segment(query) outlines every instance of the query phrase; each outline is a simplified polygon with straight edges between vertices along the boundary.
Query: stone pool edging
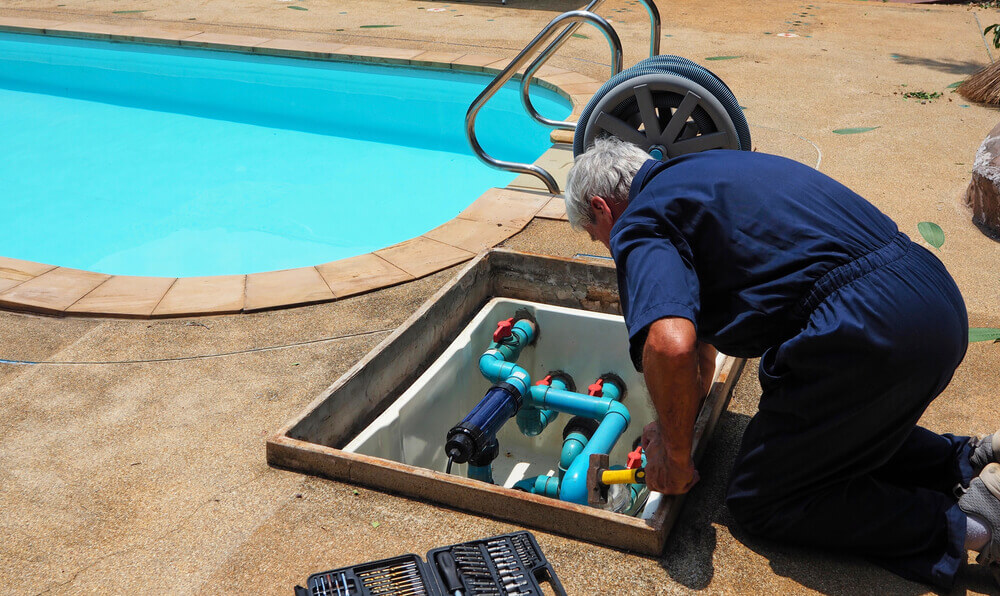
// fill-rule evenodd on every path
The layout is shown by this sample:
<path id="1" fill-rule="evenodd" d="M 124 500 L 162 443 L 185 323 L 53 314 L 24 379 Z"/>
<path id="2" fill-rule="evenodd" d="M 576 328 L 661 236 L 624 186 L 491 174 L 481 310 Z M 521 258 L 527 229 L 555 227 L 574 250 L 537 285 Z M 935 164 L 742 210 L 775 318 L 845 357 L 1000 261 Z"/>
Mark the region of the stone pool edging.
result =
<path id="1" fill-rule="evenodd" d="M 567 220 L 562 198 L 543 191 L 510 187 L 489 189 L 452 220 L 414 238 L 367 254 L 309 267 L 242 275 L 178 278 L 116 276 L 38 263 L 0 256 L 0 308 L 53 315 L 126 318 L 161 318 L 241 313 L 327 302 L 417 279 L 463 262 L 518 233 L 534 218 Z M 193 30 L 167 30 L 147 25 L 121 25 L 0 17 L 0 32 L 42 35 L 197 48 L 286 57 L 437 68 L 496 74 L 508 65 L 511 60 L 481 55 L 222 34 Z M 573 109 L 569 120 L 575 120 L 601 83 L 581 73 L 544 65 L 532 81 L 571 100 Z M 553 133 L 553 140 L 565 138 Z"/>

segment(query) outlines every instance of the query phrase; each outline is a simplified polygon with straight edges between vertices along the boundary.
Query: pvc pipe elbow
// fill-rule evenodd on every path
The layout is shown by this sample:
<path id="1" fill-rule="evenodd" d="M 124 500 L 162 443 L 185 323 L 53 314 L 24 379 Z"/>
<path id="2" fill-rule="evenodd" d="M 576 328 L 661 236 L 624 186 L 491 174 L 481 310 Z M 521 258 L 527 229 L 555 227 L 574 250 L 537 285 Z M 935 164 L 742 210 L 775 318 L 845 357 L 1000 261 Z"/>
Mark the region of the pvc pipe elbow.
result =
<path id="1" fill-rule="evenodd" d="M 518 412 L 516 418 L 517 424 L 520 431 L 523 435 L 530 437 L 537 436 L 547 428 L 548 424 L 556 418 L 558 413 L 552 410 L 541 410 L 537 408 L 529 407 L 522 407 Z"/>
<path id="2" fill-rule="evenodd" d="M 620 416 L 624 421 L 623 433 L 630 423 L 630 414 L 628 409 L 625 405 L 618 401 L 612 401 L 608 409 L 606 417 L 614 414 Z"/>
<path id="3" fill-rule="evenodd" d="M 497 350 L 489 350 L 481 356 L 479 363 L 480 371 L 486 379 L 493 383 L 507 382 L 516 387 L 524 398 L 528 396 L 531 380 L 526 370 L 516 364 L 503 360 Z"/>
<path id="4" fill-rule="evenodd" d="M 544 475 L 540 475 L 532 478 L 526 478 L 514 484 L 514 488 L 534 494 L 543 495 L 554 498 L 558 496 L 560 483 L 558 478 Z"/>
<path id="5" fill-rule="evenodd" d="M 582 433 L 572 432 L 564 439 L 560 457 L 559 469 L 564 473 L 569 469 L 573 462 L 583 451 L 588 441 Z"/>

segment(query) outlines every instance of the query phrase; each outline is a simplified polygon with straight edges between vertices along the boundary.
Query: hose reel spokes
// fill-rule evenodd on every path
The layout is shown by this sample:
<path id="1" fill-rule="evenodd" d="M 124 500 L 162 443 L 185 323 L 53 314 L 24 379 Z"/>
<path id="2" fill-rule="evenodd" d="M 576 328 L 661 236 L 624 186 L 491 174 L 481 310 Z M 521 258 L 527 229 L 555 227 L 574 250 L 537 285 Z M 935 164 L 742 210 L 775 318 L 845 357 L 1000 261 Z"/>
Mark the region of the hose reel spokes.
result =
<path id="1" fill-rule="evenodd" d="M 613 136 L 637 145 L 658 159 L 666 159 L 686 154 L 715 149 L 749 150 L 751 145 L 749 129 L 741 108 L 729 88 L 710 71 L 684 58 L 677 56 L 658 56 L 643 61 L 613 77 L 597 91 L 581 114 L 574 139 L 574 155 L 580 155 L 600 137 Z"/>

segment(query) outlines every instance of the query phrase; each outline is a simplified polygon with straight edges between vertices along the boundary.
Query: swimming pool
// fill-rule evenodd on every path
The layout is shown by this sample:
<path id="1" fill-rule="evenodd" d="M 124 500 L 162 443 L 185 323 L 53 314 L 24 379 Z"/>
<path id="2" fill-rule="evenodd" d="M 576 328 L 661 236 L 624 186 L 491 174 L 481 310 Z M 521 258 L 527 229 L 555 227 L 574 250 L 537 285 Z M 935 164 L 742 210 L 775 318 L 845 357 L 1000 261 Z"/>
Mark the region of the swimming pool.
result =
<path id="1" fill-rule="evenodd" d="M 180 277 L 250 273 L 307 266 L 365 253 L 414 237 L 450 219 L 489 187 L 507 185 L 515 175 L 489 168 L 470 155 L 462 124 L 467 106 L 490 80 L 487 76 L 449 71 L 330 62 L 0 33 L 0 125 L 6 158 L 0 161 L 4 217 L 0 219 L 0 255 L 110 274 Z M 504 159 L 531 162 L 550 146 L 547 130 L 526 118 L 514 88 L 499 93 L 476 121 L 480 141 L 488 152 Z M 561 119 L 569 113 L 569 102 L 553 92 L 541 88 L 532 95 L 541 113 Z"/>

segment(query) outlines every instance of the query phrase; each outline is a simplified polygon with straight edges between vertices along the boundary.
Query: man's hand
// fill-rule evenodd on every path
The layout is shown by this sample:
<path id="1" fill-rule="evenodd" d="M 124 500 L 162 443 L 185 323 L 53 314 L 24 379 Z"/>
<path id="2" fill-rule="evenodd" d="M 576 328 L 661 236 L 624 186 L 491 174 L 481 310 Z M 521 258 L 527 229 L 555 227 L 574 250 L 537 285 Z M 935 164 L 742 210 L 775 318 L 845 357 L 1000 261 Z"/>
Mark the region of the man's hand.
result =
<path id="1" fill-rule="evenodd" d="M 668 458 L 665 446 L 663 442 L 659 421 L 654 421 L 645 426 L 642 437 L 642 445 L 646 458 L 645 472 L 646 476 L 646 483 L 650 490 L 670 495 L 674 495 L 687 493 L 698 481 L 700 477 L 690 458 L 685 461 L 670 463 Z"/>

